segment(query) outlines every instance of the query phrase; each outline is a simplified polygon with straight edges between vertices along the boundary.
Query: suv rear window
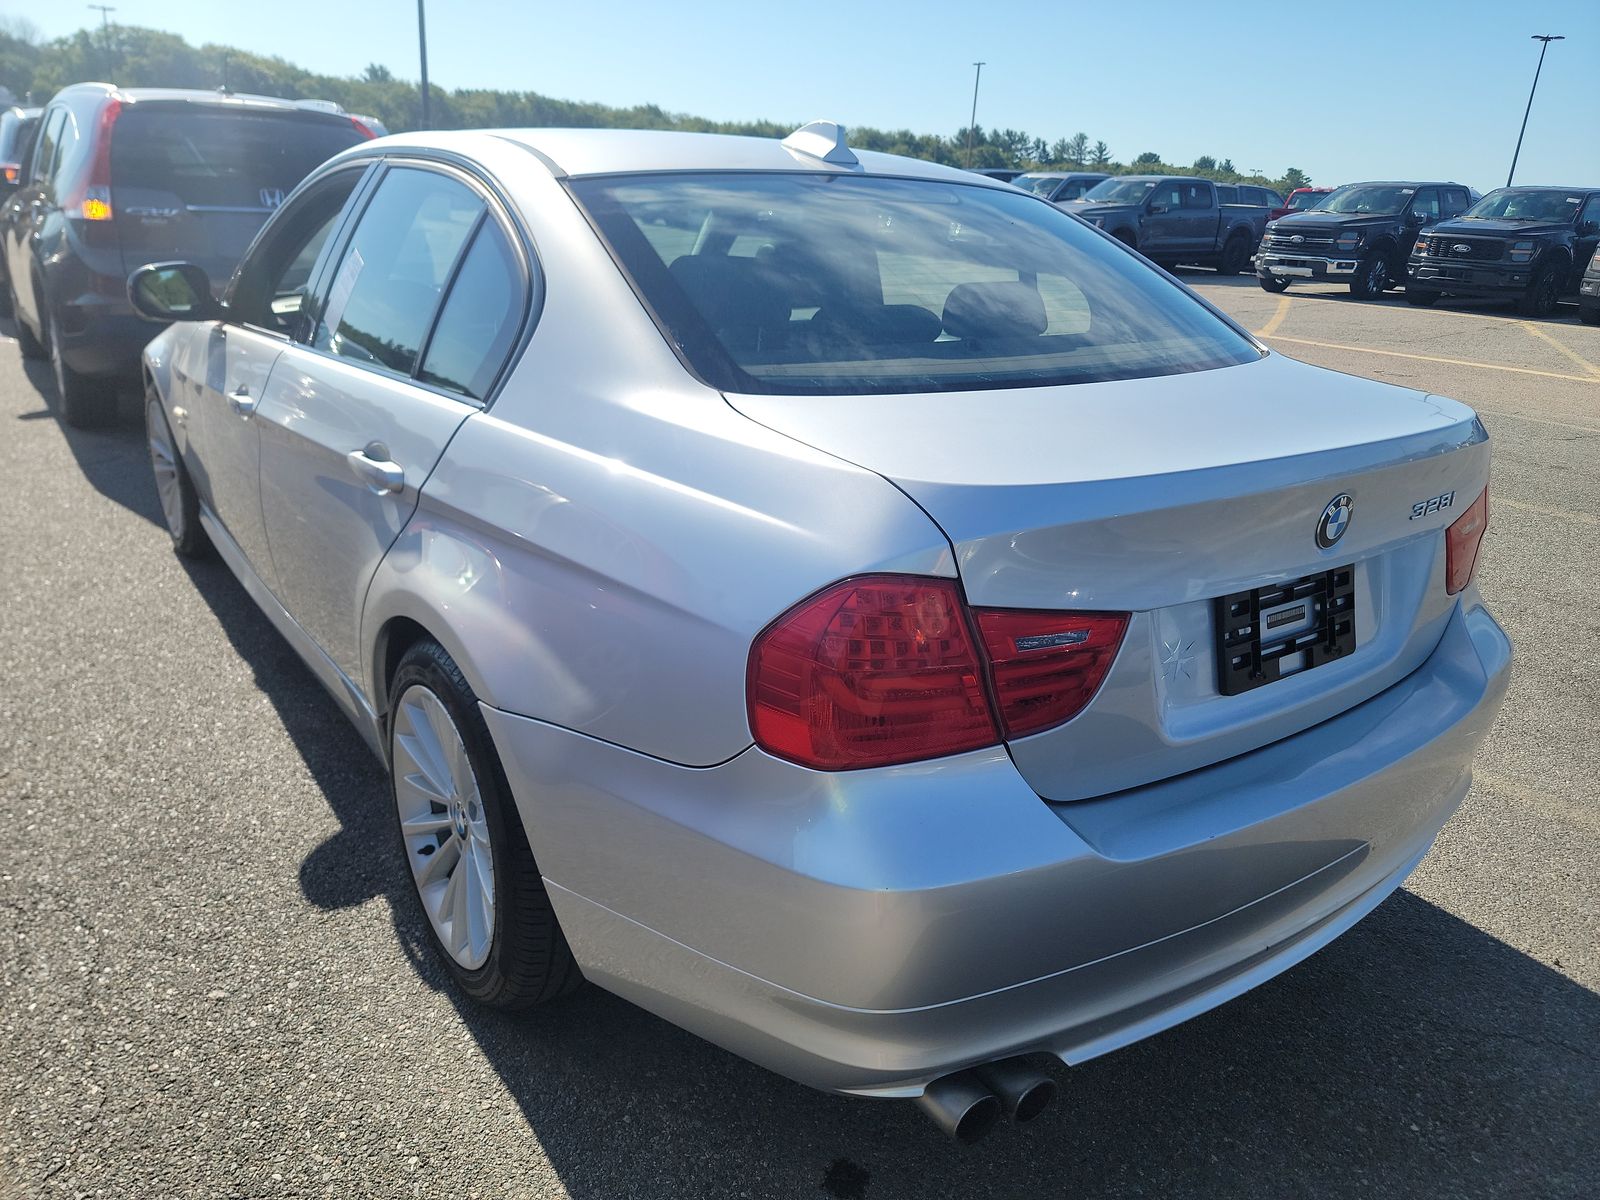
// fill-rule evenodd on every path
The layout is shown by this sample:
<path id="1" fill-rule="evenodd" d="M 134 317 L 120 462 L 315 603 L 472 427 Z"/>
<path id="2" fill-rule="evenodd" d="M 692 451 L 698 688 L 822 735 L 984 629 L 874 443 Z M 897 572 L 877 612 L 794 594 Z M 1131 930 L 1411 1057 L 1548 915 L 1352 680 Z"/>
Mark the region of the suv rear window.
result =
<path id="1" fill-rule="evenodd" d="M 153 202 L 152 192 L 171 197 L 184 206 L 270 211 L 312 170 L 333 155 L 366 139 L 349 121 L 295 113 L 266 113 L 134 104 L 124 109 L 112 128 L 112 183 L 114 190 L 139 190 L 141 205 Z"/>
<path id="2" fill-rule="evenodd" d="M 1204 305 L 1119 246 L 1046 203 L 1011 189 L 869 176 L 688 173 L 572 180 L 570 184 L 666 334 L 700 378 L 726 391 L 781 394 L 901 393 L 1059 384 L 1182 373 L 1257 359 L 1256 347 Z"/>

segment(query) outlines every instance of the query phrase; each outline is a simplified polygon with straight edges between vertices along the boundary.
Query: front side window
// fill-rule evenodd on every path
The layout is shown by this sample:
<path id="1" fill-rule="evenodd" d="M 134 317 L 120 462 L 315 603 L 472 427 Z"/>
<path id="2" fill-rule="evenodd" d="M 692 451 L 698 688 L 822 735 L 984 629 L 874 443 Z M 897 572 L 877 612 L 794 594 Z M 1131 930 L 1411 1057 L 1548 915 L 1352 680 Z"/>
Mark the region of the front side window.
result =
<path id="1" fill-rule="evenodd" d="M 1248 340 L 1182 290 L 1055 207 L 1016 192 L 953 183 L 854 176 L 751 174 L 684 174 L 578 179 L 569 184 L 670 340 L 699 377 L 726 391 L 800 395 L 965 390 L 1071 383 L 1180 373 L 1252 361 L 1260 354 Z M 754 255 L 730 252 L 754 244 Z"/>
<path id="2" fill-rule="evenodd" d="M 300 335 L 313 268 L 345 205 L 364 173 L 364 167 L 343 170 L 317 183 L 274 219 L 239 271 L 228 299 L 235 320 L 289 336 Z"/>
<path id="3" fill-rule="evenodd" d="M 1327 193 L 1297 193 L 1290 196 L 1287 203 L 1287 207 L 1295 211 L 1304 211 L 1320 207 L 1327 197 Z"/>
<path id="4" fill-rule="evenodd" d="M 1440 214 L 1440 200 L 1438 190 L 1434 188 L 1424 188 L 1419 191 L 1415 197 L 1411 206 L 1411 212 L 1415 215 L 1430 220 L 1438 218 Z"/>
<path id="5" fill-rule="evenodd" d="M 442 173 L 399 167 L 386 173 L 364 211 L 333 277 L 311 342 L 316 348 L 408 376 L 414 370 L 422 342 L 457 259 L 486 206 L 468 186 Z"/>

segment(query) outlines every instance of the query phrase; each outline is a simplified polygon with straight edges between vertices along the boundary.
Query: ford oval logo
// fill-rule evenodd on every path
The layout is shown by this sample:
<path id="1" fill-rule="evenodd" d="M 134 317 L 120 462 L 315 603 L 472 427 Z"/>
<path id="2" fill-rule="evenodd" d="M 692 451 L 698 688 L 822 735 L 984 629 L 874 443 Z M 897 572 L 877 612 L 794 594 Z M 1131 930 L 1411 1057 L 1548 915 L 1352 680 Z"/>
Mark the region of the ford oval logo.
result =
<path id="1" fill-rule="evenodd" d="M 1330 501 L 1325 508 L 1317 525 L 1315 539 L 1318 546 L 1323 549 L 1330 549 L 1341 539 L 1351 523 L 1354 503 L 1352 496 L 1347 493 L 1341 493 Z"/>
<path id="2" fill-rule="evenodd" d="M 1451 246 L 1452 252 L 1459 255 L 1464 255 L 1470 253 L 1471 249 L 1471 245 L 1458 243 Z"/>
<path id="3" fill-rule="evenodd" d="M 1290 241 L 1295 244 L 1302 244 L 1305 240 L 1304 236 L 1299 234 L 1291 236 Z"/>

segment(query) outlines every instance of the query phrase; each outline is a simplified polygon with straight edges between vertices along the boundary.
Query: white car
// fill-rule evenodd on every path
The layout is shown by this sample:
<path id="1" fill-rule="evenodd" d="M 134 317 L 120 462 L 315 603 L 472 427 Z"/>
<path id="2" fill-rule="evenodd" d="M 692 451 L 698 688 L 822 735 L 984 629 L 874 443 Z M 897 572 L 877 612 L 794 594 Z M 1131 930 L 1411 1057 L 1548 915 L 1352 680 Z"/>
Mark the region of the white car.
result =
<path id="1" fill-rule="evenodd" d="M 465 993 L 489 1005 L 527 1006 L 590 980 L 777 1071 L 833 1092 L 917 1099 L 958 1139 L 1040 1111 L 1055 1088 L 1040 1062 L 1082 1062 L 1195 1015 L 1286 969 L 1353 925 L 1405 879 L 1468 789 L 1472 755 L 1505 692 L 1512 650 L 1471 582 L 1487 518 L 1488 434 L 1469 408 L 1449 400 L 1309 367 L 1276 355 L 1140 256 L 1040 199 L 966 171 L 849 149 L 841 129 L 822 122 L 780 141 L 620 130 L 464 132 L 381 139 L 333 158 L 286 200 L 216 303 L 202 271 L 180 263 L 142 268 L 129 282 L 137 308 L 172 325 L 145 350 L 150 448 L 167 523 L 180 553 L 219 552 L 393 770 L 397 842 L 442 958 Z"/>

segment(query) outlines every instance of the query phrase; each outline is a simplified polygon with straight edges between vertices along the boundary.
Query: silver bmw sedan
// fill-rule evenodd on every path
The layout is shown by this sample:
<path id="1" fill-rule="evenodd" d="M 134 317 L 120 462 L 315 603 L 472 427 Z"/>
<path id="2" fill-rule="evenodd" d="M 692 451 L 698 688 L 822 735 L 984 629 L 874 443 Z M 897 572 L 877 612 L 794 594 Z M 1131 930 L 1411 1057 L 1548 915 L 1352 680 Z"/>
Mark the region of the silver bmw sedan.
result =
<path id="1" fill-rule="evenodd" d="M 519 1008 L 566 993 L 587 979 L 780 1073 L 833 1092 L 917 1099 L 951 1135 L 972 1141 L 1000 1115 L 1027 1121 L 1051 1099 L 1050 1058 L 1075 1065 L 1194 1016 L 1285 970 L 1349 928 L 1407 878 L 1469 787 L 1472 756 L 1505 692 L 1512 650 L 1472 582 L 1488 512 L 1489 435 L 1471 410 L 1451 400 L 1314 368 L 1278 356 L 1142 257 L 1036 196 L 936 164 L 850 150 L 841 128 L 821 121 L 779 140 L 627 131 L 498 131 L 387 137 L 331 159 L 288 198 L 225 286 L 188 263 L 143 267 L 128 283 L 141 314 L 171 323 L 144 351 L 148 440 L 163 512 L 179 554 L 218 553 L 356 723 L 392 774 L 397 838 L 438 953 L 464 993 L 488 1005 Z"/>

